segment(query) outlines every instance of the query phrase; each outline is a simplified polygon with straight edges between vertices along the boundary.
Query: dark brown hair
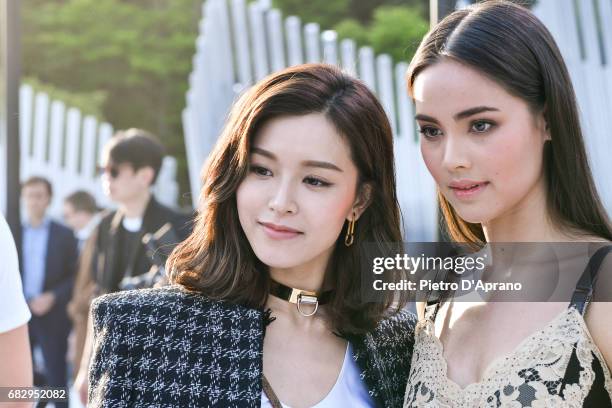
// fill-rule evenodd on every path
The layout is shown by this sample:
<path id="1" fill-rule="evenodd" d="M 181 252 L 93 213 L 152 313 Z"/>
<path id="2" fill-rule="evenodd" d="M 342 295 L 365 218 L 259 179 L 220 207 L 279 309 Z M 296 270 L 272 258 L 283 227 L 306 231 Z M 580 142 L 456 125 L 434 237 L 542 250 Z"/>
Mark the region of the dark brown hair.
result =
<path id="1" fill-rule="evenodd" d="M 111 163 L 118 164 L 128 163 L 135 171 L 145 167 L 151 167 L 154 171 L 154 176 L 150 184 L 154 184 L 161 168 L 164 155 L 164 148 L 157 138 L 150 133 L 144 130 L 135 128 L 118 131 L 111 139 L 104 148 L 104 154 Z"/>
<path id="2" fill-rule="evenodd" d="M 28 186 L 39 184 L 40 184 L 44 185 L 47 191 L 50 198 L 53 196 L 53 189 L 50 181 L 47 179 L 41 176 L 31 176 L 22 183 L 22 189 Z"/>
<path id="3" fill-rule="evenodd" d="M 265 78 L 241 96 L 234 106 L 223 131 L 202 172 L 203 189 L 201 193 L 197 219 L 193 232 L 170 256 L 167 265 L 172 281 L 199 292 L 213 299 L 226 300 L 255 308 L 263 308 L 268 296 L 269 275 L 266 267 L 256 257 L 241 227 L 237 213 L 236 190 L 249 171 L 250 144 L 258 130 L 265 122 L 278 117 L 322 113 L 334 126 L 350 147 L 352 159 L 358 170 L 358 192 L 365 183 L 372 187 L 370 204 L 356 224 L 354 245 L 347 248 L 344 244 L 345 225 L 338 239 L 327 270 L 326 280 L 334 285 L 335 294 L 328 308 L 331 325 L 340 333 L 354 334 L 371 330 L 390 308 L 392 299 L 387 297 L 384 302 L 366 303 L 360 298 L 362 269 L 359 244 L 365 242 L 383 244 L 401 241 L 399 208 L 396 193 L 392 131 L 382 106 L 363 83 L 332 66 L 321 64 L 307 64 L 290 68 Z"/>
<path id="4" fill-rule="evenodd" d="M 65 202 L 70 204 L 74 209 L 76 211 L 86 212 L 90 214 L 95 214 L 98 210 L 94 196 L 88 192 L 83 190 L 79 190 L 74 192 L 67 196 L 64 200 Z"/>
<path id="5" fill-rule="evenodd" d="M 490 0 L 452 13 L 435 26 L 422 41 L 409 67 L 407 75 L 408 89 L 411 96 L 415 79 L 421 71 L 443 59 L 451 59 L 477 70 L 501 85 L 507 92 L 524 100 L 528 105 L 532 113 L 543 113 L 551 135 L 551 142 L 546 143 L 544 149 L 544 169 L 546 182 L 548 211 L 552 220 L 559 226 L 612 240 L 612 227 L 596 190 L 588 162 L 580 124 L 576 100 L 569 73 L 554 39 L 544 25 L 527 9 L 511 2 L 502 0 Z M 446 222 L 448 232 L 453 240 L 481 245 L 485 242 L 482 226 L 462 220 L 442 194 L 438 193 L 439 203 Z"/>

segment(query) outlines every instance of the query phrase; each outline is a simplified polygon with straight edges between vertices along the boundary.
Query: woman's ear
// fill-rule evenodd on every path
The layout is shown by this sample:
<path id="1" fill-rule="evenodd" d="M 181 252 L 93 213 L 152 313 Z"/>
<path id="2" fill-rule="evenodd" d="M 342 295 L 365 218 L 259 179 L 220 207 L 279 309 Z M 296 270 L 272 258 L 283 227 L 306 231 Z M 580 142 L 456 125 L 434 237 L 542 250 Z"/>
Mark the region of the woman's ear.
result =
<path id="1" fill-rule="evenodd" d="M 537 119 L 540 130 L 541 129 L 543 137 L 544 137 L 543 142 L 550 141 L 551 139 L 550 127 L 548 122 L 547 115 L 547 108 L 545 107 L 538 115 Z"/>
<path id="2" fill-rule="evenodd" d="M 353 212 L 355 215 L 355 220 L 359 219 L 360 217 L 370 204 L 372 200 L 373 191 L 373 187 L 371 183 L 363 183 L 360 187 L 358 191 L 357 195 L 350 212 L 347 217 L 348 222 L 353 219 Z"/>
<path id="3" fill-rule="evenodd" d="M 151 186 L 153 181 L 153 179 L 155 172 L 153 168 L 149 166 L 141 167 L 138 171 L 138 175 L 144 184 Z"/>

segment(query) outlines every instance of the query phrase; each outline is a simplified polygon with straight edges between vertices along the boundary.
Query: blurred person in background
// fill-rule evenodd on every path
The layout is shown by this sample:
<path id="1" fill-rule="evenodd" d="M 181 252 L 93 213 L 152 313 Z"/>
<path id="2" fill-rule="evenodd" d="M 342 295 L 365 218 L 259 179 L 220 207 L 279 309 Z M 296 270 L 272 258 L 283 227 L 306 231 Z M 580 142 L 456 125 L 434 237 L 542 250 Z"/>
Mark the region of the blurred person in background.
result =
<path id="1" fill-rule="evenodd" d="M 71 363 L 73 368 L 73 381 L 75 378 L 79 367 L 86 336 L 87 319 L 89 308 L 95 289 L 95 284 L 91 274 L 91 269 L 93 258 L 93 250 L 95 246 L 95 234 L 93 234 L 103 215 L 99 210 L 94 196 L 86 191 L 78 190 L 64 198 L 63 212 L 64 220 L 73 230 L 78 241 L 79 253 L 78 269 L 71 301 L 68 305 L 68 312 L 73 324 L 73 329 L 69 338 L 68 359 Z"/>
<path id="2" fill-rule="evenodd" d="M 94 275 L 99 294 L 114 292 L 122 289 L 122 281 L 126 278 L 136 277 L 149 272 L 153 264 L 142 240 L 146 233 L 154 233 L 169 222 L 177 238 L 177 243 L 186 238 L 189 232 L 189 218 L 159 203 L 154 196 L 151 190 L 156 181 L 160 171 L 164 154 L 164 148 L 154 136 L 143 130 L 136 128 L 118 132 L 108 143 L 103 150 L 102 182 L 105 194 L 118 205 L 118 209 L 110 213 L 102 219 L 97 229 L 97 238 L 95 248 Z"/>
<path id="3" fill-rule="evenodd" d="M 63 212 L 63 216 L 66 223 L 74 232 L 76 239 L 77 237 L 79 251 L 82 251 L 84 244 L 97 226 L 103 216 L 99 211 L 96 202 L 95 197 L 87 191 L 80 190 L 72 193 L 64 199 Z"/>
<path id="4" fill-rule="evenodd" d="M 31 319 L 31 314 L 23 296 L 17 252 L 10 229 L 1 213 L 0 216 L 0 256 L 4 265 L 0 270 L 0 387 L 32 387 L 32 364 L 29 344 L 27 323 Z M 14 403 L 12 407 L 30 407 L 32 403 L 24 403 L 20 404 Z"/>
<path id="5" fill-rule="evenodd" d="M 101 170 L 104 193 L 118 206 L 117 210 L 104 216 L 95 231 L 95 243 L 93 247 L 91 275 L 95 281 L 96 294 L 104 294 L 118 291 L 126 287 L 126 282 L 142 281 L 140 286 L 151 286 L 156 283 L 156 265 L 148 252 L 143 238 L 164 228 L 173 236 L 173 243 L 177 244 L 185 239 L 190 232 L 190 218 L 158 203 L 151 191 L 160 171 L 164 154 L 164 148 L 157 138 L 143 130 L 134 128 L 116 133 L 103 149 Z M 87 375 L 91 345 L 90 333 L 88 333 L 78 375 L 74 383 L 84 404 L 87 400 Z"/>
<path id="6" fill-rule="evenodd" d="M 32 347 L 40 346 L 44 363 L 44 380 L 36 381 L 50 387 L 67 387 L 67 366 L 66 362 L 67 340 L 71 326 L 66 309 L 73 288 L 77 256 L 77 242 L 72 231 L 49 218 L 47 212 L 52 196 L 52 185 L 47 179 L 40 177 L 31 177 L 23 183 L 21 195 L 25 210 L 26 218 L 22 225 L 23 230 L 21 252 L 21 267 L 23 278 L 23 290 L 32 315 L 29 326 Z M 55 407 L 68 407 L 67 402 L 57 402 Z"/>

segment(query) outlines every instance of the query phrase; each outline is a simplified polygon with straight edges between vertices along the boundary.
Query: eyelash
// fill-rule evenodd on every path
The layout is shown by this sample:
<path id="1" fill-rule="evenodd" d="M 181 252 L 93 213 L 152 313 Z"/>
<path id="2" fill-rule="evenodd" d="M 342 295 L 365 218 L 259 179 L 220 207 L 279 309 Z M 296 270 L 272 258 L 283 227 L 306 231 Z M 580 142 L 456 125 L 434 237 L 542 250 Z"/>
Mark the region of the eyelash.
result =
<path id="1" fill-rule="evenodd" d="M 308 181 L 307 184 L 314 187 L 328 187 L 332 185 L 332 183 L 327 182 L 315 177 L 309 176 L 304 178 L 304 181 Z M 265 177 L 268 176 L 272 176 L 271 171 L 261 166 L 251 165 L 250 171 L 254 173 L 259 176 Z M 265 172 L 267 174 L 261 174 Z"/>
<path id="2" fill-rule="evenodd" d="M 482 134 L 490 132 L 496 125 L 496 123 L 492 121 L 488 120 L 484 120 L 476 120 L 472 122 L 470 126 L 471 131 L 475 125 L 480 124 L 485 124 L 490 126 L 486 130 L 480 131 L 473 131 L 477 134 Z M 418 132 L 422 134 L 425 138 L 430 140 L 434 139 L 440 135 L 440 134 L 433 136 L 427 133 L 430 130 L 436 130 L 441 132 L 439 129 L 432 126 L 423 126 L 418 129 Z"/>

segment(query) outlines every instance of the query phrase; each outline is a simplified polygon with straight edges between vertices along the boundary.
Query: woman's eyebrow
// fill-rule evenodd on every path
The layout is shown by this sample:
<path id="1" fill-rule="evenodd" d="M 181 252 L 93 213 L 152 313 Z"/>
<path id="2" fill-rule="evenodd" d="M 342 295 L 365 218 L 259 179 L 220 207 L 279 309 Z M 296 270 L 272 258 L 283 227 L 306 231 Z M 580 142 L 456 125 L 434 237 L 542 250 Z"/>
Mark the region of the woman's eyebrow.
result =
<path id="1" fill-rule="evenodd" d="M 484 106 L 479 106 L 470 108 L 457 113 L 454 116 L 455 121 L 458 121 L 479 113 L 490 111 L 499 111 L 499 109 L 494 107 Z M 439 124 L 439 121 L 433 117 L 427 115 L 421 114 L 417 114 L 414 119 L 418 120 L 425 121 L 437 124 Z"/>
<path id="2" fill-rule="evenodd" d="M 417 114 L 416 116 L 415 114 L 415 119 L 418 120 L 425 121 L 433 123 L 439 124 L 438 120 L 430 116 L 422 114 Z"/>
<path id="3" fill-rule="evenodd" d="M 306 167 L 315 167 L 333 170 L 341 172 L 343 172 L 344 171 L 332 163 L 330 162 L 309 160 L 307 161 L 302 162 L 302 165 Z"/>
<path id="4" fill-rule="evenodd" d="M 454 115 L 455 122 L 460 120 L 479 113 L 490 111 L 499 111 L 499 109 L 493 107 L 485 106 L 479 106 L 471 108 L 470 108 L 460 112 Z"/>
<path id="5" fill-rule="evenodd" d="M 302 166 L 307 167 L 315 167 L 343 172 L 343 170 L 331 162 L 314 160 L 306 160 L 301 163 Z M 267 150 L 257 147 L 252 147 L 251 152 L 253 154 L 259 154 L 268 158 L 272 160 L 277 160 L 276 156 L 271 152 Z"/>
<path id="6" fill-rule="evenodd" d="M 272 160 L 276 160 L 276 156 L 271 152 L 261 148 L 257 147 L 252 147 L 251 150 L 251 154 L 259 154 L 268 158 Z"/>

